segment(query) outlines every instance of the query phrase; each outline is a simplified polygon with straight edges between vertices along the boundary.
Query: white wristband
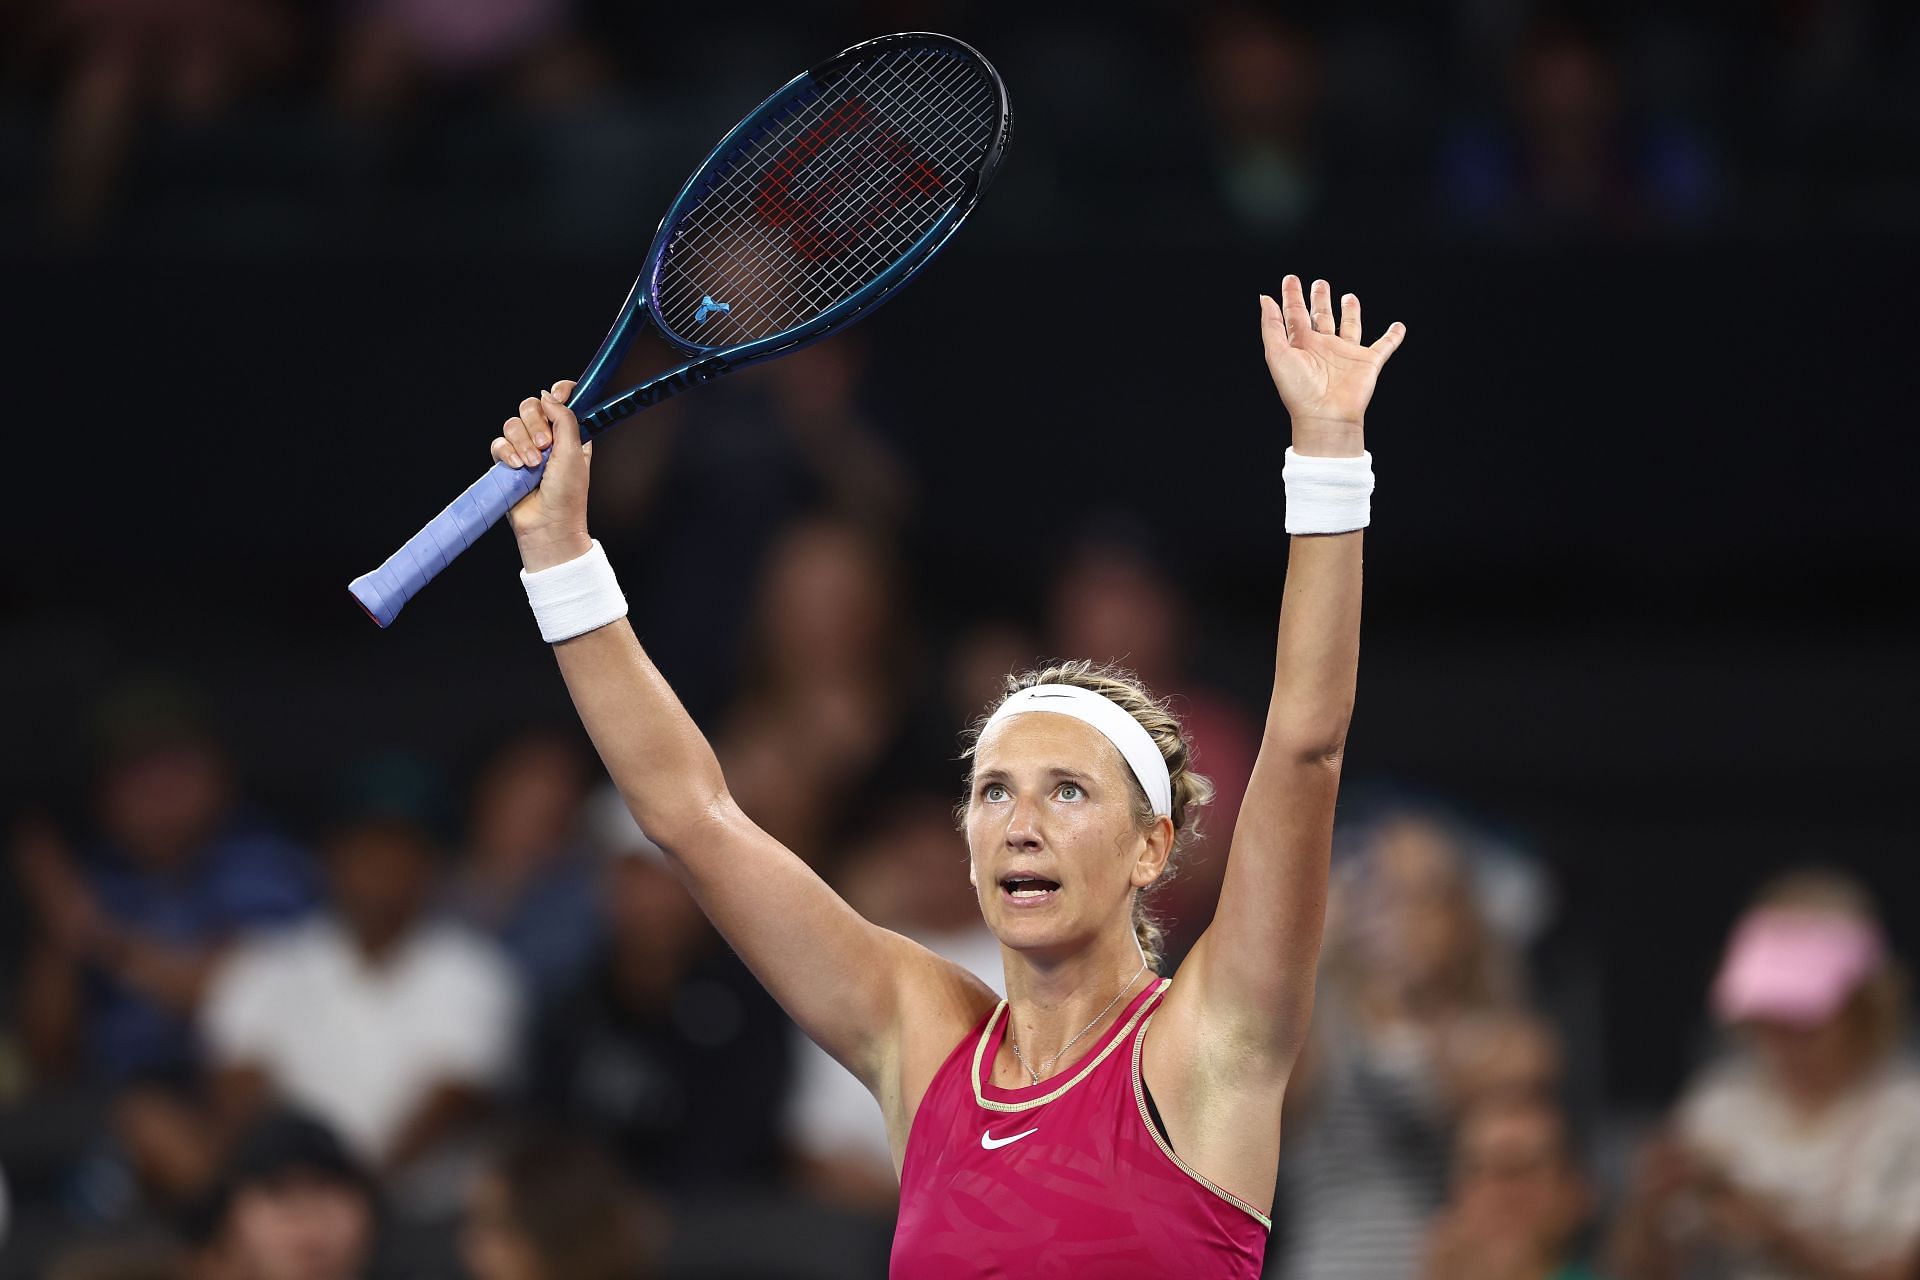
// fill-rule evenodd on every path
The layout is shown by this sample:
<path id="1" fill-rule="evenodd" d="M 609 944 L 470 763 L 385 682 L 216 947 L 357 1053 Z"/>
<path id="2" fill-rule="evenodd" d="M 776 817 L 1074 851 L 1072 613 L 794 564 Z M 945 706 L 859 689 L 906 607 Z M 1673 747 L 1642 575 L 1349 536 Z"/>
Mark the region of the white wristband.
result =
<path id="1" fill-rule="evenodd" d="M 544 640 L 554 644 L 604 626 L 626 615 L 627 603 L 600 542 L 593 540 L 589 551 L 572 560 L 535 572 L 521 571 L 521 578 Z"/>
<path id="2" fill-rule="evenodd" d="M 1282 475 L 1285 489 L 1285 529 L 1288 534 L 1327 534 L 1348 532 L 1364 528 L 1370 523 L 1370 495 L 1374 487 L 1371 453 L 1363 452 L 1359 457 L 1327 457 L 1298 455 L 1290 446 L 1286 451 Z"/>

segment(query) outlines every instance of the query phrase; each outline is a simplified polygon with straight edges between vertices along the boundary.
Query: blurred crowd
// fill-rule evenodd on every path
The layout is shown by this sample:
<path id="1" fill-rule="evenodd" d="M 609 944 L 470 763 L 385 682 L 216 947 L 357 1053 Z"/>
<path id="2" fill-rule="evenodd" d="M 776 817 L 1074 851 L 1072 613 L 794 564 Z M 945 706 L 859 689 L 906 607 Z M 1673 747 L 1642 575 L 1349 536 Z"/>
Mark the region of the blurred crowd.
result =
<path id="1" fill-rule="evenodd" d="M 215 691 L 148 677 L 105 692 L 88 714 L 90 770 L 68 795 L 37 797 L 8 817 L 0 1070 L 0 1275 L 125 1280 L 851 1276 L 883 1271 L 897 1187 L 877 1109 L 850 1076 L 804 1041 L 721 941 L 602 777 L 578 730 L 566 722 L 503 725 L 468 766 L 372 743 L 313 788 L 323 798 L 299 819 L 271 811 L 247 787 L 257 749 L 222 731 Z M 1839 871 L 1810 868 L 1758 886 L 1699 1005 L 1698 1075 L 1660 1116 L 1634 1115 L 1610 1098 L 1590 991 L 1550 956 L 1566 944 L 1552 860 L 1489 824 L 1393 787 L 1353 786 L 1342 808 L 1314 1034 L 1291 1085 L 1269 1273 L 1294 1280 L 1901 1280 L 1920 1266 L 1920 1079 L 1907 1056 L 1908 993 L 1867 891 Z M 911 590 L 913 475 L 874 427 L 861 393 L 866 347 L 846 337 L 776 364 L 748 386 L 718 391 L 693 433 L 666 407 L 647 447 L 607 455 L 593 525 L 622 569 L 641 633 L 709 732 L 743 806 L 865 913 L 1000 984 L 1000 951 L 980 921 L 953 812 L 961 776 L 957 737 L 1013 671 L 1060 654 L 1126 662 L 1177 703 L 1220 797 L 1180 873 L 1155 894 L 1173 971 L 1211 917 L 1235 809 L 1257 750 L 1262 690 L 1231 681 L 1150 531 L 1117 519 L 1091 521 L 1048 560 L 1042 597 L 1016 619 L 990 565 L 934 605 Z M 696 564 L 655 550 L 697 542 L 711 553 Z"/>
<path id="2" fill-rule="evenodd" d="M 1273 237 L 1306 228 L 1361 227 L 1509 236 L 1576 232 L 1630 237 L 1711 228 L 1881 230 L 1907 224 L 1920 204 L 1913 154 L 1920 131 L 1920 28 L 1910 6 L 1871 0 L 1767 0 L 1733 7 L 1694 0 L 1649 4 L 1468 0 L 1309 7 L 1247 2 L 1035 5 L 989 0 L 842 0 L 803 7 L 749 0 L 720 12 L 594 0 L 407 0 L 29 0 L 0 14 L 0 149 L 23 176 L 33 224 L 58 239 L 90 239 L 129 224 L 195 244 L 286 243 L 367 234 L 421 244 L 519 242 L 528 235 L 624 246 L 634 231 L 625 201 L 657 202 L 723 125 L 789 75 L 857 37 L 901 29 L 945 29 L 980 42 L 1005 73 L 1024 122 L 1019 144 L 1029 199 L 996 212 L 1001 228 L 1056 230 L 1095 222 L 1125 235 Z M 522 201 L 521 187 L 577 198 Z"/>
<path id="3" fill-rule="evenodd" d="M 712 929 L 620 803 L 570 720 L 502 724 L 463 761 L 371 738 L 291 807 L 254 785 L 272 745 L 235 734 L 219 689 L 147 672 L 80 708 L 89 762 L 68 787 L 0 814 L 0 1280 L 595 1280 L 599 1277 L 834 1277 L 883 1273 L 897 1186 L 877 1109 L 852 1077 L 802 1039 Z M 372 232 L 381 244 L 632 246 L 635 230 L 724 125 L 786 76 L 855 35 L 924 26 L 976 39 L 1007 76 L 1022 123 L 1000 231 L 1270 239 L 1354 227 L 1496 236 L 1877 230 L 1920 219 L 1920 13 L 1864 0 L 1558 5 L 1499 0 L 1305 7 L 1249 4 L 747 3 L 718 14 L 598 0 L 31 0 L 0 8 L 0 231 L 83 244 L 132 237 L 315 250 Z M 1291 1280 L 1895 1280 L 1920 1275 L 1920 1079 L 1909 1056 L 1910 994 L 1869 892 L 1840 871 L 1815 867 L 1724 891 L 1752 895 L 1700 990 L 1694 1078 L 1653 1115 L 1622 1106 L 1606 1076 L 1597 998 L 1581 978 L 1551 852 L 1400 786 L 1344 799 L 1314 1035 L 1292 1082 L 1268 1273 Z M 866 914 L 1001 985 L 999 946 L 981 925 L 956 824 L 958 736 L 1012 672 L 1055 656 L 1121 661 L 1176 701 L 1219 796 L 1179 874 L 1155 893 L 1173 971 L 1211 917 L 1236 808 L 1257 751 L 1265 660 L 1217 640 L 1152 529 L 1116 516 L 1086 521 L 1039 565 L 941 564 L 939 597 L 923 592 L 922 473 L 875 427 L 864 335 L 854 332 L 703 395 L 698 431 L 675 400 L 596 464 L 593 527 L 618 565 L 643 639 L 712 739 L 742 806 Z"/>

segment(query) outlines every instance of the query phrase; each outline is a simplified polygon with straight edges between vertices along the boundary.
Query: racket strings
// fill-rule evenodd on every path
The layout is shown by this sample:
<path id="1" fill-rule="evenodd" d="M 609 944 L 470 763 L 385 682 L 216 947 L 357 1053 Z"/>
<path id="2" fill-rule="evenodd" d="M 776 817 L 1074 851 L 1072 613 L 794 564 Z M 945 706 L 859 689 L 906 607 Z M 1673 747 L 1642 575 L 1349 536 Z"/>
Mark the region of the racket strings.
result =
<path id="1" fill-rule="evenodd" d="M 827 269 L 811 283 L 806 302 L 816 310 L 823 309 L 863 285 L 887 266 L 929 226 L 950 201 L 938 197 L 942 182 L 928 181 L 916 174 L 912 181 L 916 194 L 933 197 L 918 222 L 903 217 L 894 230 L 904 233 L 870 247 L 869 256 L 826 259 L 822 265 Z M 848 204 L 862 200 L 878 201 L 890 182 L 898 182 L 898 175 L 884 166 L 870 166 Z M 877 217 L 868 217 L 865 229 L 873 233 Z M 811 242 L 796 242 L 796 249 L 811 249 Z M 806 252 L 809 258 L 826 258 L 822 253 Z M 921 174 L 934 172 L 920 165 Z"/>
<path id="2" fill-rule="evenodd" d="M 717 248 L 723 261 L 706 263 L 707 274 L 744 275 L 758 283 L 786 284 L 786 290 L 754 290 L 727 328 L 742 334 L 776 332 L 817 313 L 868 281 L 896 257 L 937 216 L 944 203 L 937 201 L 918 218 L 896 218 L 893 230 L 911 234 L 867 239 L 864 253 L 821 253 L 821 237 L 807 225 L 809 209 L 792 210 L 787 217 L 760 220 L 776 230 L 801 222 L 803 233 L 788 237 L 787 256 L 800 258 L 799 269 L 777 269 L 770 282 L 765 275 L 767 245 L 757 244 L 759 262 L 740 262 L 739 241 L 753 226 L 739 196 L 756 186 L 764 196 L 771 176 L 777 183 L 785 179 L 784 169 L 804 168 L 812 153 L 823 150 L 823 127 L 863 98 L 881 99 L 885 91 L 906 84 L 921 92 L 912 114 L 903 117 L 896 106 L 892 117 L 945 150 L 965 152 L 964 118 L 951 110 L 952 102 L 911 83 L 913 67 L 863 67 L 845 79 L 758 147 L 757 163 L 736 164 L 703 205 L 703 212 L 722 211 L 724 216 L 691 221 L 677 239 L 700 258 L 712 259 Z M 886 134 L 881 145 L 893 153 L 894 164 L 874 163 L 875 157 L 859 157 L 860 183 L 852 192 L 854 199 L 875 199 L 900 174 L 903 148 L 897 134 Z M 714 295 L 693 289 L 698 279 L 691 273 L 680 276 L 678 289 L 662 288 L 663 312 L 685 313 L 698 291 L 701 302 Z M 935 54 L 944 64 L 946 98 L 956 98 L 955 87 L 965 91 L 970 65 Z M 967 107 L 992 106 L 992 90 L 980 82 Z M 765 199 L 756 202 L 754 213 L 765 214 Z M 702 334 L 703 341 L 716 341 L 721 336 Z M 845 171 L 829 170 L 843 179 Z M 845 181 L 835 184 L 845 194 Z"/>
<path id="3" fill-rule="evenodd" d="M 814 250 L 814 239 L 796 240 L 795 248 L 811 259 L 819 260 L 825 270 L 810 282 L 805 301 L 814 312 L 824 309 L 869 281 L 903 252 L 938 216 L 949 201 L 936 198 L 921 211 L 926 215 L 916 222 L 903 218 L 894 230 L 904 233 L 892 239 L 868 245 L 869 254 L 835 259 Z M 863 179 L 846 205 L 862 201 L 878 201 L 889 184 L 904 178 L 897 166 L 869 165 L 863 169 Z M 918 195 L 934 195 L 945 185 L 932 170 L 921 164 L 911 180 Z M 872 234 L 878 217 L 867 216 L 865 230 Z M 932 174 L 934 181 L 928 181 L 923 174 Z M 926 119 L 925 112 L 915 120 Z"/>
<path id="4" fill-rule="evenodd" d="M 810 109 L 780 130 L 782 138 L 768 139 L 759 146 L 760 163 L 749 168 L 736 164 L 728 176 L 732 180 L 708 198 L 734 215 L 726 221 L 739 225 L 738 195 L 741 188 L 758 182 L 763 198 L 760 203 L 764 213 L 769 178 L 784 179 L 794 170 L 808 168 L 808 161 L 827 144 L 844 143 L 849 138 L 866 145 L 870 154 L 886 146 L 891 155 L 871 154 L 869 160 L 894 161 L 860 165 L 864 186 L 869 192 L 911 161 L 911 142 L 936 142 L 936 149 L 960 152 L 962 160 L 977 160 L 959 138 L 953 104 L 911 82 L 897 65 L 883 81 L 874 77 L 875 67 L 860 68 L 835 87 L 838 91 L 815 100 Z M 862 97 L 880 100 L 903 82 L 921 91 L 907 111 L 896 108 L 887 114 L 919 136 L 909 140 L 890 130 L 877 139 L 862 131 L 831 129 L 832 124 L 843 122 L 865 124 L 874 115 Z M 945 62 L 949 71 L 947 90 L 974 88 L 973 102 L 962 104 L 975 109 L 987 105 L 992 93 L 984 82 L 969 74 L 973 68 L 944 55 L 931 55 Z M 929 128 L 940 123 L 934 113 L 949 107 L 945 130 L 936 137 Z M 783 149 L 779 142 L 796 133 L 800 135 Z"/>
<path id="5" fill-rule="evenodd" d="M 750 341 L 797 327 L 871 282 L 919 240 L 957 198 L 991 146 L 1000 123 L 998 96 L 988 75 L 969 59 L 925 48 L 889 53 L 852 69 L 745 147 L 675 228 L 661 264 L 655 303 L 667 328 L 684 339 L 711 346 Z"/>

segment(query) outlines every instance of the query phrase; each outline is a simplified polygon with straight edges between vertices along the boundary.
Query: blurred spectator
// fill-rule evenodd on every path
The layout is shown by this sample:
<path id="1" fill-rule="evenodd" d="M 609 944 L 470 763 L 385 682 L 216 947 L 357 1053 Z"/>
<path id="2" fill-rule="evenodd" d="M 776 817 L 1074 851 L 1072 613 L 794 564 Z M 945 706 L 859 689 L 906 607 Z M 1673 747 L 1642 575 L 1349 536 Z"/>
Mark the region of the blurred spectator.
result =
<path id="1" fill-rule="evenodd" d="M 1038 661 L 1040 645 L 1024 627 L 1005 619 L 991 619 L 974 623 L 960 632 L 943 662 L 946 724 L 942 726 L 947 742 L 957 742 L 962 730 L 980 721 L 1003 696 L 1007 677 L 1030 668 Z"/>
<path id="2" fill-rule="evenodd" d="M 1193 748 L 1196 765 L 1215 785 L 1215 799 L 1201 816 L 1199 832 L 1174 867 L 1174 875 L 1151 894 L 1150 905 L 1166 932 L 1169 957 L 1175 966 L 1213 919 L 1232 835 L 1260 742 L 1260 726 L 1244 707 L 1193 675 L 1189 667 L 1192 632 L 1189 609 L 1172 577 L 1149 556 L 1139 536 L 1109 528 L 1084 539 L 1060 569 L 1051 585 L 1046 614 L 1055 652 L 1066 657 L 1118 663 L 1135 671 L 1158 696 L 1176 698 L 1182 722 Z"/>
<path id="3" fill-rule="evenodd" d="M 1734 929 L 1712 993 L 1713 1013 L 1738 1035 L 1734 1051 L 1708 1068 L 1677 1106 L 1672 1132 L 1650 1144 L 1613 1240 L 1612 1267 L 1625 1280 L 1702 1276 L 1744 1280 L 1902 1280 L 1920 1267 L 1920 1071 L 1900 1053 L 1909 1014 L 1904 973 L 1889 955 L 1872 900 L 1859 884 L 1836 873 L 1803 870 L 1765 889 Z"/>
<path id="4" fill-rule="evenodd" d="M 865 918 L 910 938 L 978 976 L 997 991 L 1005 984 L 1001 948 L 983 921 L 976 896 L 967 879 L 969 863 L 964 839 L 955 829 L 952 801 L 939 793 L 917 793 L 889 803 L 866 836 L 843 863 L 835 878 L 839 893 Z M 884 1120 L 870 1092 L 845 1068 L 794 1027 L 795 1083 L 787 1109 L 786 1134 L 802 1165 L 800 1174 L 805 1190 L 817 1198 L 849 1208 L 891 1214 L 898 1199 L 898 1180 Z"/>
<path id="5" fill-rule="evenodd" d="M 1710 211 L 1717 176 L 1701 140 L 1677 118 L 1634 119 L 1623 101 L 1620 70 L 1611 51 L 1593 37 L 1569 27 L 1548 24 L 1521 45 L 1511 73 L 1511 119 L 1495 124 L 1476 122 L 1459 128 L 1442 156 L 1444 201 L 1457 218 L 1496 230 L 1585 229 L 1632 231 L 1653 224 L 1695 219 Z"/>
<path id="6" fill-rule="evenodd" d="M 910 656 L 905 642 L 898 568 L 880 542 L 854 523 L 836 518 L 813 518 L 792 525 L 773 547 L 755 599 L 756 615 L 746 665 L 748 692 L 741 717 L 766 716 L 812 741 L 810 754 L 834 783 L 858 777 L 871 767 L 900 715 L 901 688 Z"/>
<path id="7" fill-rule="evenodd" d="M 1565 1079 L 1567 1066 L 1561 1041 L 1554 1028 L 1539 1016 L 1515 1007 L 1496 1006 L 1491 1010 L 1462 1017 L 1445 1046 L 1446 1086 L 1457 1109 L 1481 1098 L 1514 1095 L 1552 1096 Z"/>
<path id="8" fill-rule="evenodd" d="M 576 737 L 558 732 L 532 731 L 509 738 L 489 759 L 473 787 L 464 855 L 446 898 L 454 916 L 497 940 L 517 966 L 535 1002 L 558 996 L 573 985 L 596 946 L 599 917 L 595 902 L 596 868 L 579 835 L 580 809 L 588 791 L 587 762 Z"/>
<path id="9" fill-rule="evenodd" d="M 66 231 L 90 231 L 106 214 L 141 115 L 153 102 L 186 119 L 204 119 L 221 111 L 241 95 L 287 69 L 299 29 L 294 7 L 279 0 L 52 0 L 38 38 L 44 56 L 66 61 L 56 126 L 54 199 L 56 216 Z"/>
<path id="10" fill-rule="evenodd" d="M 442 770 L 431 757 L 392 747 L 379 747 L 358 754 L 338 776 L 331 800 L 331 811 L 338 823 L 375 819 L 395 819 L 408 822 L 437 837 L 452 841 L 459 821 Z"/>
<path id="11" fill-rule="evenodd" d="M 331 1130 L 312 1118 L 279 1111 L 262 1117 L 241 1139 L 223 1175 L 210 1216 L 213 1237 L 203 1259 L 197 1280 L 359 1280 L 372 1257 L 377 1224 L 376 1197 L 372 1181 Z"/>
<path id="12" fill-rule="evenodd" d="M 472 1280 L 641 1280 L 656 1273 L 652 1260 L 658 1249 L 658 1224 L 650 1222 L 643 1203 L 626 1185 L 618 1169 L 597 1147 L 562 1137 L 527 1134 L 512 1140 L 473 1184 L 460 1246 Z"/>
<path id="13" fill-rule="evenodd" d="M 71 1079 L 116 1086 L 139 1080 L 183 1080 L 197 1064 L 190 1023 L 221 950 L 240 930 L 302 916 L 315 902 L 314 878 L 301 852 L 237 806 L 229 761 L 191 700 L 175 689 L 135 688 L 111 702 L 104 716 L 102 761 L 94 793 L 97 839 L 76 859 L 52 824 L 30 825 L 21 832 L 14 851 L 20 878 L 33 904 L 43 934 L 27 974 L 23 1018 L 33 1064 L 43 1080 Z"/>
<path id="14" fill-rule="evenodd" d="M 856 329 L 765 366 L 752 381 L 717 388 L 702 400 L 698 429 L 678 429 L 685 418 L 668 402 L 671 449 L 620 442 L 614 461 L 627 503 L 595 502 L 596 527 L 608 529 L 609 553 L 620 563 L 624 546 L 646 569 L 631 588 L 646 642 L 700 723 L 718 723 L 720 709 L 733 701 L 741 674 L 738 644 L 744 639 L 748 667 L 765 668 L 765 599 L 776 578 L 804 578 L 821 557 L 804 554 L 821 544 L 800 532 L 842 527 L 876 550 L 886 547 L 911 508 L 912 476 L 865 403 L 871 362 L 866 332 Z M 655 500 L 644 527 L 634 526 L 635 498 Z M 890 610 L 899 584 L 885 583 Z M 698 548 L 698 554 L 668 553 L 668 548 Z M 650 466 L 665 472 L 659 479 L 644 474 Z M 757 595 L 741 588 L 757 581 Z"/>
<path id="15" fill-rule="evenodd" d="M 547 1008 L 534 1033 L 530 1102 L 602 1138 L 641 1184 L 668 1194 L 771 1181 L 777 1172 L 776 1118 L 788 1077 L 786 1018 L 731 950 L 725 946 L 657 848 L 643 834 L 610 786 L 591 800 L 589 830 L 604 863 L 601 894 L 609 924 L 600 954 L 571 994 Z"/>
<path id="16" fill-rule="evenodd" d="M 1268 1272 L 1295 1280 L 1359 1277 L 1386 1280 L 1416 1275 L 1428 1218 L 1442 1204 L 1452 1116 L 1479 1089 L 1498 1086 L 1549 1087 L 1558 1084 L 1559 1056 L 1545 1032 L 1518 1019 L 1519 960 L 1488 925 L 1477 901 L 1467 856 L 1453 832 L 1423 815 L 1408 812 L 1375 825 L 1366 846 L 1341 867 L 1332 902 L 1311 1040 L 1289 1091 L 1288 1140 L 1283 1149 L 1277 1199 L 1287 1230 L 1269 1255 Z"/>
<path id="17" fill-rule="evenodd" d="M 1313 216 L 1322 197 L 1317 125 L 1322 92 L 1319 50 L 1306 34 L 1270 9 L 1246 4 L 1210 5 L 1201 20 L 1199 85 L 1212 120 L 1216 173 L 1221 197 L 1240 225 L 1255 232 L 1272 233 L 1296 228 Z"/>
<path id="18" fill-rule="evenodd" d="M 1456 1130 L 1450 1200 L 1428 1234 L 1422 1280 L 1592 1280 L 1592 1273 L 1575 1260 L 1575 1240 L 1593 1211 L 1593 1195 L 1575 1157 L 1567 1116 L 1546 1094 L 1504 1091 L 1485 1095 L 1463 1113 Z"/>
<path id="19" fill-rule="evenodd" d="M 764 383 L 773 410 L 789 440 L 823 489 L 817 504 L 845 518 L 856 519 L 876 534 L 896 528 L 913 508 L 915 478 L 883 438 L 860 400 L 871 362 L 871 337 L 860 329 L 766 366 Z"/>
<path id="20" fill-rule="evenodd" d="M 751 546 L 723 542 L 729 561 L 742 554 L 758 561 L 766 540 L 810 509 L 853 520 L 877 536 L 898 527 L 912 507 L 914 478 L 862 402 L 871 364 L 871 343 L 864 331 L 855 329 L 764 366 L 751 395 L 734 390 L 726 413 L 704 415 L 699 430 L 685 430 L 685 409 L 678 401 L 656 406 L 643 442 L 626 443 L 595 470 L 609 463 L 609 501 L 595 503 L 596 528 L 607 527 L 618 540 L 637 534 L 638 517 L 656 498 L 698 506 L 703 517 L 723 512 L 734 518 L 729 528 L 754 532 Z M 674 350 L 663 342 L 645 349 L 656 363 L 673 358 Z M 740 576 L 731 573 L 721 585 L 736 595 Z M 678 472 L 664 494 L 660 483 L 669 469 Z"/>
<path id="21" fill-rule="evenodd" d="M 392 110 L 434 90 L 484 84 L 505 87 L 530 100 L 545 101 L 577 94 L 604 79 L 604 67 L 572 36 L 573 0 L 355 0 L 345 6 L 342 51 L 335 87 L 340 101 L 352 111 Z"/>
<path id="22" fill-rule="evenodd" d="M 757 594 L 742 693 L 724 718 L 715 742 L 731 788 L 755 821 L 808 861 L 818 861 L 843 810 L 902 729 L 913 657 L 896 567 L 882 545 L 852 522 L 825 517 L 802 521 L 784 532 L 772 551 Z"/>
<path id="23" fill-rule="evenodd" d="M 436 888 L 437 850 L 419 828 L 391 819 L 363 821 L 337 832 L 327 845 L 332 907 L 324 916 L 300 927 L 260 937 L 237 951 L 219 974 L 205 1013 L 205 1033 L 218 1069 L 217 1094 L 227 1117 L 251 1115 L 274 1098 L 308 1109 L 337 1129 L 359 1158 L 397 1178 L 392 1185 L 403 1209 L 422 1215 L 447 1207 L 462 1168 L 459 1140 L 512 1070 L 518 996 L 510 968 L 493 944 L 459 925 L 432 920 L 427 912 Z"/>
<path id="24" fill-rule="evenodd" d="M 114 695 L 103 709 L 91 836 L 77 857 L 51 821 L 29 821 L 19 829 L 13 851 L 16 870 L 40 930 L 19 993 L 23 1038 L 34 1072 L 34 1090 L 3 1115 L 0 1148 L 38 1201 L 57 1200 L 60 1214 L 98 1224 L 126 1219 L 135 1209 L 142 1186 L 168 1200 L 192 1194 L 211 1175 L 210 1152 L 194 1138 L 201 1080 L 192 1023 L 219 958 L 242 929 L 299 917 L 314 903 L 313 875 L 303 854 L 238 805 L 229 763 L 193 699 L 174 687 L 142 686 Z"/>

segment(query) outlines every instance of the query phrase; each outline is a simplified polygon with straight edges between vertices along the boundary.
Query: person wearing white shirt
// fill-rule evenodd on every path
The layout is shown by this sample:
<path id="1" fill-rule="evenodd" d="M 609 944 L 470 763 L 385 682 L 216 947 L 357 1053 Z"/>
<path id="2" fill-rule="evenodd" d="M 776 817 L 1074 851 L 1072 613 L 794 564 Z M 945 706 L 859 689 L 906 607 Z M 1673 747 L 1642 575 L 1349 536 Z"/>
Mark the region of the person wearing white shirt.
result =
<path id="1" fill-rule="evenodd" d="M 216 1093 L 228 1117 L 251 1114 L 270 1098 L 310 1111 L 335 1128 L 356 1155 L 373 1167 L 428 1186 L 395 1186 L 401 1197 L 444 1206 L 458 1193 L 458 1178 L 446 1166 L 457 1139 L 513 1069 L 519 998 L 509 964 L 494 944 L 468 928 L 429 917 L 437 870 L 433 846 L 423 832 L 403 822 L 381 820 L 350 826 L 331 841 L 328 861 L 332 909 L 309 922 L 253 939 L 239 947 L 215 978 L 202 1023 L 216 1074 Z"/>
<path id="2" fill-rule="evenodd" d="M 1739 1051 L 1713 1064 L 1677 1106 L 1672 1132 L 1651 1145 L 1616 1229 L 1611 1270 L 1626 1280 L 1909 1280 L 1920 1267 L 1920 1070 L 1900 1052 L 1908 1020 L 1904 974 L 1891 954 L 1865 889 L 1833 872 L 1799 872 L 1765 890 L 1735 928 L 1712 994 L 1715 1014 L 1738 1035 Z"/>

